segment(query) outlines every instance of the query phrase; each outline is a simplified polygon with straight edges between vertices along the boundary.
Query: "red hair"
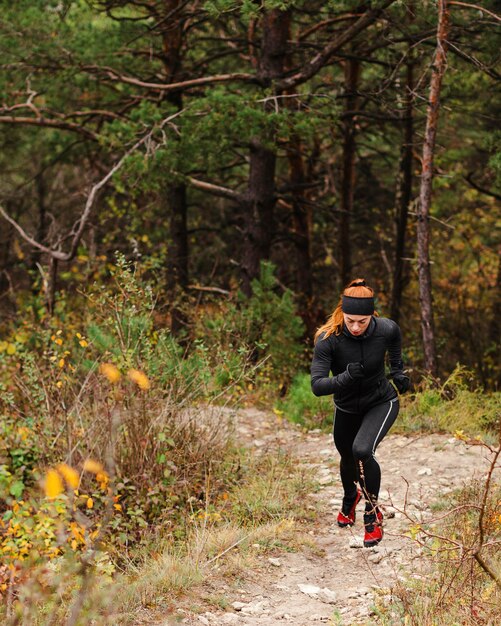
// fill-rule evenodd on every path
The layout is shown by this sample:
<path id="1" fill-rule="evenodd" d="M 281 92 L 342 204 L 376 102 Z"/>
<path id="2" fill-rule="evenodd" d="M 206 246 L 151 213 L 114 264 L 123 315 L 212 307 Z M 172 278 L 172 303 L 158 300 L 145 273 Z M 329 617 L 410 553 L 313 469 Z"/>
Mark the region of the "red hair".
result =
<path id="1" fill-rule="evenodd" d="M 339 335 L 342 331 L 344 321 L 342 307 L 342 296 L 341 296 L 337 306 L 324 325 L 318 328 L 315 333 L 314 340 L 316 342 L 321 333 L 325 333 L 325 339 L 332 334 Z M 354 297 L 374 297 L 374 290 L 366 285 L 357 285 L 357 283 L 366 282 L 361 278 L 356 278 L 350 282 L 341 295 L 344 295 Z M 373 314 L 377 316 L 376 312 Z"/>

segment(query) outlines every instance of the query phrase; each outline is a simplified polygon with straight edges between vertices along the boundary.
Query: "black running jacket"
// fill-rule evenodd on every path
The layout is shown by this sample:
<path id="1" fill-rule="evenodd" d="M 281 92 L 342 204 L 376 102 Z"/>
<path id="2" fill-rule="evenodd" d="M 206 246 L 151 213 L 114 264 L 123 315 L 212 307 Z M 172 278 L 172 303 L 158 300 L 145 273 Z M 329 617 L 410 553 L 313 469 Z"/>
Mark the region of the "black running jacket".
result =
<path id="1" fill-rule="evenodd" d="M 390 376 L 403 371 L 403 365 L 401 351 L 401 333 L 398 325 L 390 319 L 373 316 L 364 335 L 354 337 L 345 327 L 339 336 L 332 334 L 326 338 L 324 333 L 320 335 L 315 346 L 311 369 L 311 385 L 313 393 L 317 396 L 334 394 L 334 404 L 344 411 L 355 413 L 365 412 L 373 406 L 394 399 L 397 395 L 395 388 L 387 379 L 385 373 L 385 355 L 389 354 Z M 359 362 L 363 365 L 364 378 L 354 380 L 347 370 L 347 364 Z"/>

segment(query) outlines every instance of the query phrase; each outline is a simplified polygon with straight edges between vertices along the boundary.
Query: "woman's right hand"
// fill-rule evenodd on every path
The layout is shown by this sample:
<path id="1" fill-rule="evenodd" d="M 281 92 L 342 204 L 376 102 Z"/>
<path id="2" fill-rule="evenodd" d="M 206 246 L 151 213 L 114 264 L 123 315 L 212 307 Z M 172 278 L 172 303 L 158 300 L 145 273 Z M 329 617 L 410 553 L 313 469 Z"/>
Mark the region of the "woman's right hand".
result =
<path id="1" fill-rule="evenodd" d="M 364 377 L 364 371 L 362 363 L 358 362 L 354 362 L 356 363 L 350 363 L 348 364 L 346 369 L 350 377 L 355 380 L 360 379 Z"/>

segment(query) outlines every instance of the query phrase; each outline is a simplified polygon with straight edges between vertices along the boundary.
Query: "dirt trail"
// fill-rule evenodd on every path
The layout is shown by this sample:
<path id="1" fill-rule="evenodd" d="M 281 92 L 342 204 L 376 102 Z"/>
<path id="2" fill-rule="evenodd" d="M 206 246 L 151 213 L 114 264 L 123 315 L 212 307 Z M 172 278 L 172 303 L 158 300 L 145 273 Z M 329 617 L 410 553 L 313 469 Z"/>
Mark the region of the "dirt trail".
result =
<path id="1" fill-rule="evenodd" d="M 378 460 L 382 469 L 382 487 L 380 499 L 391 517 L 385 520 L 383 542 L 375 548 L 361 548 L 363 504 L 359 503 L 356 524 L 353 529 L 340 529 L 335 522 L 342 492 L 338 472 L 339 457 L 328 434 L 317 432 L 304 433 L 284 420 L 280 422 L 274 414 L 247 408 L 239 413 L 238 432 L 253 446 L 271 451 L 283 448 L 291 450 L 303 464 L 314 469 L 321 485 L 320 490 L 311 496 L 317 499 L 321 513 L 309 532 L 317 549 L 294 553 L 283 553 L 277 558 L 262 557 L 259 566 L 248 574 L 238 587 L 221 589 L 230 602 L 226 610 L 206 612 L 200 615 L 185 615 L 181 622 L 190 626 L 236 624 L 240 626 L 310 626 L 315 623 L 338 624 L 365 623 L 371 614 L 375 589 L 388 593 L 395 580 L 406 573 L 419 576 L 419 547 L 403 535 L 410 523 L 399 510 L 405 509 L 415 518 L 426 520 L 433 516 L 429 508 L 439 496 L 463 484 L 466 480 L 484 473 L 488 464 L 481 447 L 472 447 L 449 436 L 429 435 L 410 438 L 389 434 L 378 447 Z"/>

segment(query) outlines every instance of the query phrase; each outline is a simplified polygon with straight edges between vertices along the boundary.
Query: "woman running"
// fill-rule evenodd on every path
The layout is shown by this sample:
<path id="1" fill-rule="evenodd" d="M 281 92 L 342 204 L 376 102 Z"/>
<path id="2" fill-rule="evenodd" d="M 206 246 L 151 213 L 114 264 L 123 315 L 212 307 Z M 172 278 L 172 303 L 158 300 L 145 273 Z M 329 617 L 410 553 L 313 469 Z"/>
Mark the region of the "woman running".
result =
<path id="1" fill-rule="evenodd" d="M 398 325 L 390 319 L 378 317 L 374 310 L 374 291 L 361 279 L 355 279 L 345 289 L 336 308 L 326 323 L 318 329 L 315 335 L 315 346 L 311 369 L 311 384 L 313 393 L 317 396 L 334 394 L 334 443 L 341 457 L 340 472 L 344 495 L 337 521 L 340 527 L 350 526 L 355 523 L 356 507 L 363 494 L 365 501 L 364 526 L 364 547 L 370 547 L 379 543 L 383 537 L 382 514 L 378 507 L 381 473 L 375 454 L 378 445 L 387 433 L 398 415 L 399 403 L 395 386 L 400 394 L 406 392 L 410 386 L 410 378 L 404 374 L 401 350 L 401 334 Z M 387 379 L 385 373 L 385 354 L 389 354 L 390 372 L 395 388 Z"/>

